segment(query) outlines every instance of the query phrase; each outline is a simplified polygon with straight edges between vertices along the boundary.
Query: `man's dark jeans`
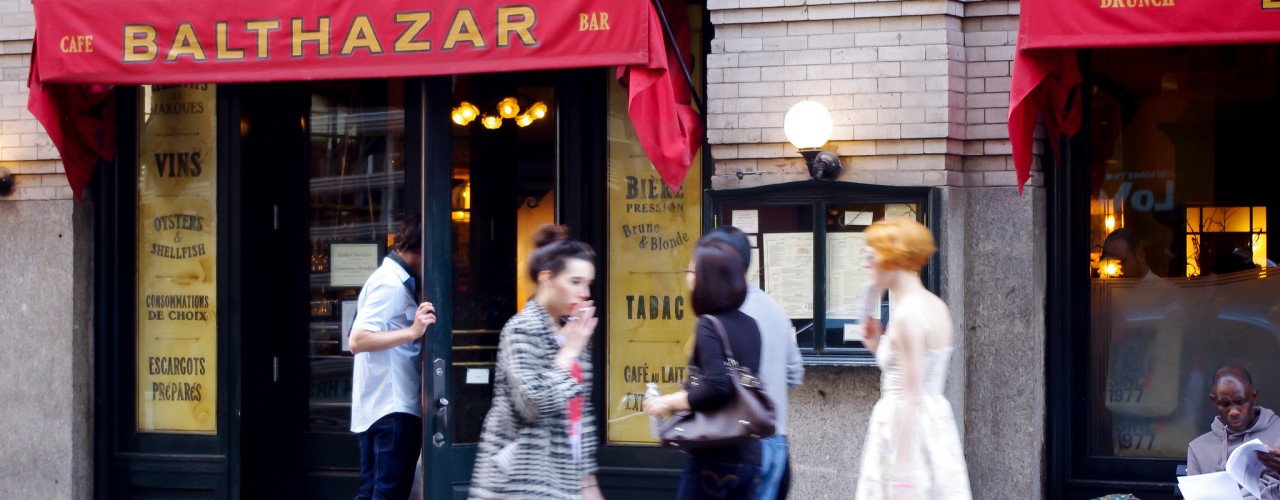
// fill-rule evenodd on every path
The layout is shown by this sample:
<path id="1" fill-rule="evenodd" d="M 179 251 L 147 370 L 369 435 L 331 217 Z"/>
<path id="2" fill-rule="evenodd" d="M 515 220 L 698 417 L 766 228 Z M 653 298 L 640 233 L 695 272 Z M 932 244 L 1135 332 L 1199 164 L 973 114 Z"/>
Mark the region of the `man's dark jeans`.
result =
<path id="1" fill-rule="evenodd" d="M 361 469 L 362 485 L 355 500 L 403 500 L 408 498 L 412 485 L 422 442 L 422 419 L 408 413 L 392 413 L 381 418 L 366 431 L 358 434 L 361 454 Z"/>

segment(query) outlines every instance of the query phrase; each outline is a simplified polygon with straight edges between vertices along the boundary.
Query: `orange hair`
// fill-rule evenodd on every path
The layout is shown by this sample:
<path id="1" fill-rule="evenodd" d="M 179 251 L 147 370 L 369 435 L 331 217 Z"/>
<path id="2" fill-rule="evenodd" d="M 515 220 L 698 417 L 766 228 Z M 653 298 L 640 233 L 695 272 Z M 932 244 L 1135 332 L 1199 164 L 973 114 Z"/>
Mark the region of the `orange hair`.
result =
<path id="1" fill-rule="evenodd" d="M 927 227 L 914 220 L 905 218 L 891 218 L 874 222 L 865 232 L 867 244 L 873 250 L 876 263 L 883 268 L 892 270 L 899 269 L 916 272 L 922 268 L 937 249 L 933 235 Z"/>

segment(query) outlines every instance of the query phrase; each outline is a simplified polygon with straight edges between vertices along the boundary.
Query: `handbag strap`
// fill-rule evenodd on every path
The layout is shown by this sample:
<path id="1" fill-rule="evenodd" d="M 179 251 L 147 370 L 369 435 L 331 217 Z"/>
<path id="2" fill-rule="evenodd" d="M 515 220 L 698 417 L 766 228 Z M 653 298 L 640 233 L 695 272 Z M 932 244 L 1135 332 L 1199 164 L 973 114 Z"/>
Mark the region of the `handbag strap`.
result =
<path id="1" fill-rule="evenodd" d="M 710 314 L 702 316 L 710 320 L 722 344 L 722 347 L 727 359 L 729 366 L 737 368 L 738 364 L 730 345 L 725 328 L 721 321 L 713 315 Z"/>

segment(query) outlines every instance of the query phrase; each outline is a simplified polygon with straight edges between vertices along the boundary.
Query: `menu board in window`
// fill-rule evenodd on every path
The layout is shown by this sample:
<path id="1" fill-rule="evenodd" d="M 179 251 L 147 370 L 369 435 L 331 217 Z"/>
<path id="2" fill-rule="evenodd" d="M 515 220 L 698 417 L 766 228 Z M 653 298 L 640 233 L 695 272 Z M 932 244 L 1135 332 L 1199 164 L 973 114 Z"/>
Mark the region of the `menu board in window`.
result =
<path id="1" fill-rule="evenodd" d="M 811 206 L 798 204 L 775 204 L 735 203 L 722 205 L 717 211 L 725 225 L 732 225 L 745 233 L 751 245 L 752 261 L 748 268 L 748 279 L 751 284 L 759 287 L 773 298 L 784 310 L 797 333 L 797 341 L 802 348 L 812 348 L 814 340 L 814 309 L 816 304 L 813 279 L 817 240 L 814 233 L 814 212 Z"/>
<path id="2" fill-rule="evenodd" d="M 146 432 L 213 434 L 217 432 L 217 229 L 216 194 L 217 190 L 216 89 L 214 85 L 143 86 L 142 120 L 138 140 L 137 275 L 136 430 Z"/>
<path id="3" fill-rule="evenodd" d="M 866 287 L 871 281 L 870 269 L 868 265 L 869 252 L 864 233 L 829 233 L 827 241 L 827 276 L 828 282 L 827 319 L 861 320 L 863 297 Z"/>
<path id="4" fill-rule="evenodd" d="M 762 235 L 764 244 L 764 270 L 765 284 L 764 288 L 780 305 L 787 317 L 793 320 L 813 318 L 814 297 L 813 292 L 813 270 L 814 254 L 813 235 L 809 233 L 772 233 Z"/>
<path id="5" fill-rule="evenodd" d="M 826 284 L 825 347 L 830 348 L 861 348 L 862 320 L 867 316 L 880 320 L 888 310 L 888 302 L 884 297 L 867 299 L 865 295 L 871 282 L 870 261 L 872 254 L 866 243 L 865 232 L 874 222 L 894 218 L 904 218 L 919 220 L 919 203 L 828 203 L 826 207 L 825 229 L 826 239 Z"/>
<path id="6" fill-rule="evenodd" d="M 798 345 L 807 363 L 831 365 L 865 365 L 874 363 L 874 359 L 862 343 L 864 317 L 885 323 L 893 297 L 887 294 L 871 294 L 871 255 L 864 232 L 876 222 L 891 218 L 907 218 L 927 225 L 928 188 L 894 188 L 843 183 L 801 183 L 711 192 L 715 225 L 733 226 L 746 233 L 753 251 L 753 263 L 748 269 L 749 278 L 778 303 L 791 321 Z M 921 272 L 926 287 L 937 289 L 935 266 L 928 265 Z"/>

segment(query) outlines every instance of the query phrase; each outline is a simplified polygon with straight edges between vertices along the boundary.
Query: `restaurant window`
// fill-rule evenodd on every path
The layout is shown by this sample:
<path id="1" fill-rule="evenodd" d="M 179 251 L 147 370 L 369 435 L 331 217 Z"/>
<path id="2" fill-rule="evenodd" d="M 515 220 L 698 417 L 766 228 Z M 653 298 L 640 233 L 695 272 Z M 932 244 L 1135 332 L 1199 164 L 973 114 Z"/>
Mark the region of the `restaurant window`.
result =
<path id="1" fill-rule="evenodd" d="M 439 118 L 450 119 L 451 151 L 452 310 L 450 395 L 455 404 L 449 404 L 452 443 L 478 443 L 494 396 L 495 369 L 502 326 L 534 296 L 537 286 L 529 277 L 527 263 L 534 246 L 531 237 L 541 226 L 557 221 L 558 150 L 560 105 L 552 72 L 533 72 L 480 75 L 461 75 L 454 78 L 451 112 L 458 115 Z"/>
<path id="2" fill-rule="evenodd" d="M 596 364 L 598 370 L 603 367 L 606 404 L 599 411 L 604 412 L 606 444 L 658 446 L 642 408 L 647 383 L 656 383 L 663 394 L 678 391 L 685 377 L 688 355 L 685 349 L 698 320 L 689 303 L 683 270 L 689 265 L 699 234 L 703 212 L 702 180 L 703 148 L 696 153 L 679 189 L 671 190 L 648 158 L 629 116 L 629 94 L 611 72 L 599 83 L 608 89 L 605 128 L 607 140 L 607 244 L 598 263 L 608 272 L 604 306 L 605 364 Z M 703 89 L 705 73 L 703 33 L 705 10 L 701 5 L 686 5 L 689 30 L 688 56 L 694 61 L 690 75 L 696 88 Z M 683 23 L 674 8 L 666 11 L 677 28 Z M 685 85 L 681 77 L 675 84 Z"/>
<path id="3" fill-rule="evenodd" d="M 802 182 L 745 189 L 714 191 L 713 226 L 732 225 L 746 233 L 753 249 L 749 279 L 776 300 L 791 320 L 799 346 L 807 364 L 844 365 L 874 365 L 874 359 L 861 338 L 865 291 L 870 282 L 869 255 L 864 232 L 873 222 L 890 218 L 908 218 L 929 225 L 929 188 L 894 188 L 837 182 L 833 183 Z M 886 323 L 892 296 L 886 293 L 870 313 L 871 317 Z M 937 290 L 936 255 L 921 273 L 929 289 Z"/>
<path id="4" fill-rule="evenodd" d="M 212 435 L 218 433 L 218 343 L 217 132 L 217 86 L 197 83 L 193 85 L 148 85 L 139 87 L 137 156 L 136 309 L 136 430 L 140 432 Z"/>
<path id="5" fill-rule="evenodd" d="M 1216 369 L 1230 363 L 1246 368 L 1261 388 L 1258 405 L 1273 407 L 1280 374 L 1280 275 L 1269 242 L 1268 220 L 1275 220 L 1277 173 L 1274 162 L 1272 123 L 1280 113 L 1277 46 L 1246 46 L 1106 50 L 1092 53 L 1089 121 L 1089 268 L 1072 272 L 1090 273 L 1089 455 L 1098 456 L 1185 459 L 1188 442 L 1209 430 L 1216 411 L 1208 398 Z"/>

